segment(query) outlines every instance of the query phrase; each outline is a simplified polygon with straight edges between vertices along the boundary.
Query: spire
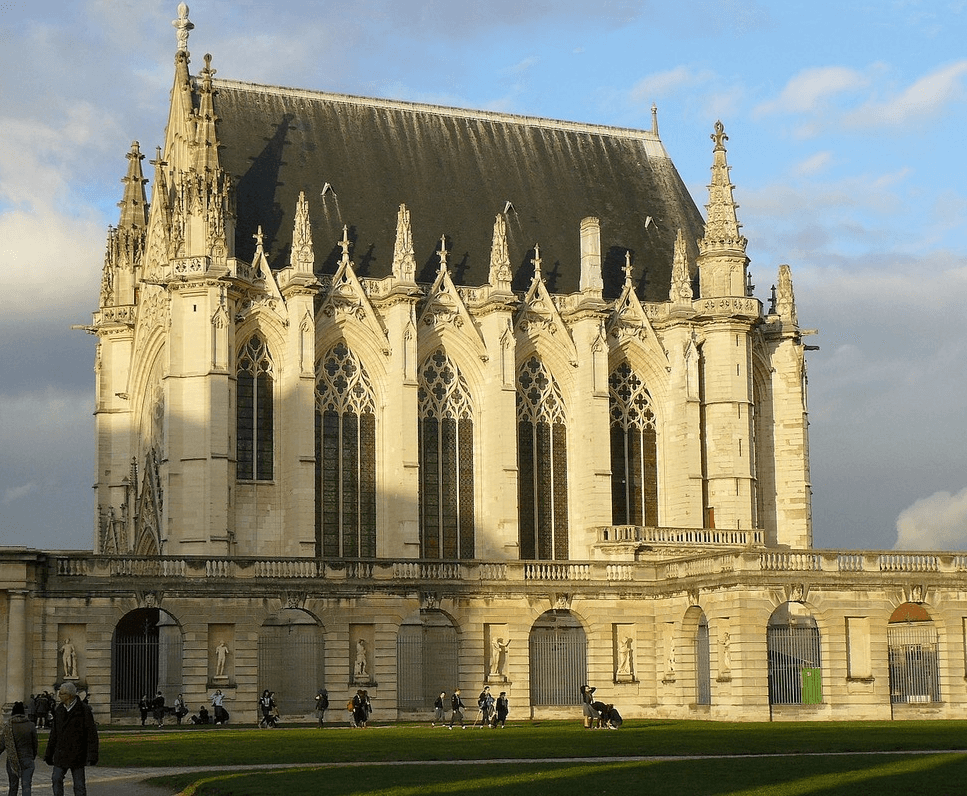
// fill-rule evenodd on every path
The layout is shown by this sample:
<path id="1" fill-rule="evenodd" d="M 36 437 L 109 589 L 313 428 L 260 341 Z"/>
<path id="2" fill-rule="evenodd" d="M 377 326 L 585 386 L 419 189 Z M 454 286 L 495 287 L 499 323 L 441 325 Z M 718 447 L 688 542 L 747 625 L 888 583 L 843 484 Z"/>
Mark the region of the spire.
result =
<path id="1" fill-rule="evenodd" d="M 730 181 L 724 141 L 728 140 L 722 121 L 717 121 L 711 138 L 714 142 L 712 172 L 704 236 L 698 242 L 699 252 L 698 267 L 700 279 L 700 293 L 702 298 L 727 297 L 745 297 L 747 289 L 746 282 L 748 259 L 746 252 L 747 239 L 741 235 L 732 192 L 734 187 Z"/>
<path id="2" fill-rule="evenodd" d="M 633 287 L 633 270 L 631 260 L 631 252 L 626 250 L 624 272 L 625 277 L 624 284 L 625 288 L 629 288 Z"/>
<path id="3" fill-rule="evenodd" d="M 775 310 L 783 322 L 795 325 L 798 323 L 790 266 L 785 264 L 779 266 L 778 281 L 775 294 Z"/>
<path id="4" fill-rule="evenodd" d="M 396 236 L 392 268 L 392 273 L 397 279 L 410 283 L 415 283 L 416 265 L 409 211 L 404 204 L 400 204 L 398 214 Z"/>
<path id="5" fill-rule="evenodd" d="M 498 213 L 495 218 L 488 281 L 494 289 L 503 292 L 510 292 L 512 275 L 507 237 L 506 219 L 504 213 Z"/>
<path id="6" fill-rule="evenodd" d="M 205 66 L 199 73 L 200 82 L 199 105 L 195 118 L 196 126 L 195 134 L 193 143 L 194 147 L 193 165 L 199 172 L 218 170 L 218 143 L 216 125 L 218 119 L 215 114 L 213 100 L 215 92 L 212 85 L 212 79 L 217 70 L 211 68 L 212 55 L 207 53 L 204 57 Z"/>
<path id="7" fill-rule="evenodd" d="M 679 227 L 674 248 L 671 284 L 669 298 L 672 303 L 691 304 L 693 297 L 686 245 L 683 231 Z"/>
<path id="8" fill-rule="evenodd" d="M 128 163 L 127 175 L 120 181 L 125 185 L 122 201 L 118 204 L 121 209 L 119 228 L 142 229 L 146 227 L 148 218 L 148 207 L 144 185 L 148 182 L 143 176 L 141 162 L 144 158 L 140 151 L 138 142 L 134 141 L 127 155 Z"/>
<path id="9" fill-rule="evenodd" d="M 716 250 L 745 252 L 747 241 L 739 232 L 740 226 L 736 213 L 737 206 L 734 201 L 732 192 L 734 188 L 729 179 L 730 168 L 727 163 L 725 143 L 729 138 L 724 131 L 724 125 L 718 120 L 715 124 L 715 131 L 710 137 L 715 143 L 713 154 L 712 177 L 709 186 L 709 202 L 706 206 L 707 212 L 707 219 L 704 236 L 700 243 L 701 252 Z"/>
<path id="10" fill-rule="evenodd" d="M 309 205 L 304 191 L 300 191 L 296 207 L 290 262 L 293 272 L 303 274 L 312 274 L 314 269 L 314 254 L 311 227 L 309 215 Z"/>

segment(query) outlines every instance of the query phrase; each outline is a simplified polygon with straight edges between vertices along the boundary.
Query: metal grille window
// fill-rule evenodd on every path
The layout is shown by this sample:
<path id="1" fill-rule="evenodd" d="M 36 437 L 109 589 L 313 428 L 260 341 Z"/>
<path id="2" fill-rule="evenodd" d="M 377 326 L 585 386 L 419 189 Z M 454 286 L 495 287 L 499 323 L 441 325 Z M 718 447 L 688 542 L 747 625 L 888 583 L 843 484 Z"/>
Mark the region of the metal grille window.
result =
<path id="1" fill-rule="evenodd" d="M 910 703 L 939 702 L 941 698 L 939 680 L 939 664 L 937 644 L 937 632 L 931 620 L 890 622 L 887 631 L 891 703 Z"/>
<path id="2" fill-rule="evenodd" d="M 309 614 L 297 609 L 285 609 L 278 614 L 266 620 L 260 630 L 258 640 L 258 694 L 265 689 L 275 692 L 275 699 L 282 716 L 308 714 L 313 708 L 313 698 L 321 683 L 325 682 L 323 665 L 324 659 L 324 642 L 322 629 Z"/>
<path id="3" fill-rule="evenodd" d="M 317 555 L 332 557 L 374 557 L 376 553 L 376 460 L 375 397 L 369 378 L 360 361 L 343 341 L 332 347 L 316 369 L 316 414 L 315 433 L 316 539 Z"/>
<path id="4" fill-rule="evenodd" d="M 446 691 L 449 695 L 458 686 L 458 643 L 456 630 L 446 615 L 438 611 L 423 611 L 420 624 L 405 624 L 401 626 L 397 640 L 398 690 L 399 709 L 406 711 L 428 712 L 441 691 Z"/>
<path id="5" fill-rule="evenodd" d="M 519 473 L 518 484 L 520 539 L 521 559 L 566 560 L 568 555 L 567 440 L 564 406 L 559 387 L 547 371 L 539 358 L 533 356 L 519 369 L 517 387 L 518 452 Z"/>
<path id="6" fill-rule="evenodd" d="M 550 611 L 539 618 L 532 628 L 529 641 L 530 679 L 531 704 L 535 706 L 581 705 L 580 687 L 587 682 L 587 644 L 585 631 L 576 618 L 566 611 Z"/>
<path id="7" fill-rule="evenodd" d="M 269 480 L 273 479 L 274 449 L 273 425 L 274 421 L 273 405 L 274 395 L 272 358 L 264 341 L 257 335 L 253 335 L 242 348 L 238 361 L 236 388 L 237 392 L 236 413 L 237 479 L 242 480 Z"/>
<path id="8" fill-rule="evenodd" d="M 820 633 L 815 621 L 799 603 L 786 603 L 773 613 L 767 629 L 767 640 L 769 675 L 769 699 L 771 705 L 794 704 L 817 704 L 822 702 L 820 643 Z"/>
<path id="9" fill-rule="evenodd" d="M 425 558 L 469 559 L 474 557 L 473 407 L 465 379 L 441 348 L 427 358 L 421 370 L 419 401 L 421 556 Z"/>
<path id="10" fill-rule="evenodd" d="M 696 703 L 700 705 L 711 705 L 710 637 L 707 619 L 703 612 L 696 629 L 694 652 L 695 659 Z"/>
<path id="11" fill-rule="evenodd" d="M 609 379 L 611 430 L 612 501 L 613 524 L 658 525 L 658 494 L 656 425 L 650 396 L 642 381 L 626 361 L 613 371 Z"/>

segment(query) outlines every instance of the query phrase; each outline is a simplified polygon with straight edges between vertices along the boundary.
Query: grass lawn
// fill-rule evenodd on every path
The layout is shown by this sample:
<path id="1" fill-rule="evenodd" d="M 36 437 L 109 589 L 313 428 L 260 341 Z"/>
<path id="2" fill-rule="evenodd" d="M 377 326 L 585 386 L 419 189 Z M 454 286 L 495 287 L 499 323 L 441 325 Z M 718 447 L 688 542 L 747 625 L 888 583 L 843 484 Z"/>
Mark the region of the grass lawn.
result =
<path id="1" fill-rule="evenodd" d="M 929 793 L 933 796 L 967 793 L 967 755 L 949 752 L 967 748 L 967 721 L 888 722 L 728 723 L 684 721 L 627 721 L 619 731 L 585 731 L 577 720 L 569 722 L 522 722 L 500 730 L 431 728 L 427 725 L 405 724 L 354 730 L 342 727 L 265 730 L 220 728 L 102 733 L 101 764 L 107 766 L 211 766 L 298 763 L 306 767 L 279 771 L 239 771 L 164 777 L 164 785 L 200 796 L 260 796 L 268 793 L 401 796 L 458 793 L 530 796 L 611 793 L 634 796 L 653 794 L 818 796 Z M 741 755 L 725 759 L 621 761 L 615 757 L 650 756 Z M 849 752 L 898 752 L 936 749 L 947 753 L 855 755 Z M 410 765 L 375 765 L 395 761 L 418 762 Z M 469 765 L 451 761 L 500 761 Z M 593 764 L 575 758 L 594 758 Z M 788 757 L 754 757 L 780 754 Z"/>

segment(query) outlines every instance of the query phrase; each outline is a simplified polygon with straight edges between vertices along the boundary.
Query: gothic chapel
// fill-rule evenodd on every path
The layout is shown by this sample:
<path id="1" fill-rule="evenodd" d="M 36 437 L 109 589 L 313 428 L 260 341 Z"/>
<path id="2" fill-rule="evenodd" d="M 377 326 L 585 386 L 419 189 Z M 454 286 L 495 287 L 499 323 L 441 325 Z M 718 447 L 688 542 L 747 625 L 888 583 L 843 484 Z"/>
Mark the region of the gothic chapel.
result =
<path id="1" fill-rule="evenodd" d="M 217 77 L 211 55 L 191 74 L 188 8 L 180 5 L 169 122 L 148 170 L 137 141 L 128 152 L 118 226 L 109 230 L 99 303 L 89 330 L 96 338 L 96 524 L 93 552 L 78 554 L 0 548 L 6 703 L 70 678 L 87 691 L 100 722 L 133 722 L 139 696 L 157 689 L 196 705 L 221 688 L 229 709 L 252 710 L 262 689 L 275 690 L 284 715 L 307 714 L 319 687 L 334 695 L 368 689 L 379 721 L 424 716 L 438 691 L 500 685 L 521 717 L 577 717 L 580 685 L 591 683 L 627 717 L 764 719 L 949 717 L 965 705 L 966 563 L 963 556 L 812 550 L 804 352 L 789 266 L 781 265 L 767 307 L 753 295 L 721 121 L 710 133 L 711 173 L 704 219 L 662 145 L 654 109 L 651 130 L 635 130 L 244 83 Z"/>

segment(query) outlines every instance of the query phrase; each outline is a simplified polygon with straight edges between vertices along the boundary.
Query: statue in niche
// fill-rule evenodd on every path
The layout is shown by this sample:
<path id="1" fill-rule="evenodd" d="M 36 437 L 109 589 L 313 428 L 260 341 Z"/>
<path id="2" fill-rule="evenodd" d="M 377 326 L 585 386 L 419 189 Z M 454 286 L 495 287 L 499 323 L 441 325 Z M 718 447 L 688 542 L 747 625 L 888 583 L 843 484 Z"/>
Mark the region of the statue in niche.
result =
<path id="1" fill-rule="evenodd" d="M 631 676 L 633 673 L 633 639 L 628 637 L 619 645 L 619 662 L 617 674 Z"/>
<path id="2" fill-rule="evenodd" d="M 509 639 L 505 642 L 503 638 L 498 637 L 493 641 L 491 646 L 490 675 L 496 677 L 501 677 L 505 676 L 504 670 L 506 665 L 506 658 L 509 647 L 511 643 Z"/>
<path id="3" fill-rule="evenodd" d="M 724 674 L 731 672 L 731 632 L 725 631 L 722 636 L 721 647 L 722 658 L 721 671 Z"/>
<path id="4" fill-rule="evenodd" d="M 359 639 L 356 644 L 356 651 L 354 671 L 354 679 L 359 680 L 364 680 L 368 678 L 367 659 L 367 648 L 364 639 Z"/>
<path id="5" fill-rule="evenodd" d="M 231 651 L 223 639 L 215 649 L 216 669 L 216 677 L 224 677 L 227 658 Z"/>
<path id="6" fill-rule="evenodd" d="M 60 649 L 65 679 L 78 679 L 76 651 L 69 637 Z"/>

